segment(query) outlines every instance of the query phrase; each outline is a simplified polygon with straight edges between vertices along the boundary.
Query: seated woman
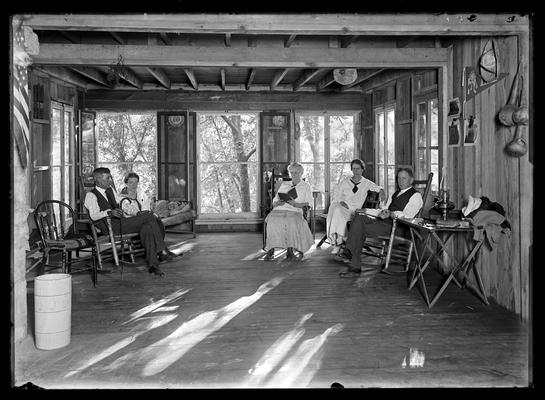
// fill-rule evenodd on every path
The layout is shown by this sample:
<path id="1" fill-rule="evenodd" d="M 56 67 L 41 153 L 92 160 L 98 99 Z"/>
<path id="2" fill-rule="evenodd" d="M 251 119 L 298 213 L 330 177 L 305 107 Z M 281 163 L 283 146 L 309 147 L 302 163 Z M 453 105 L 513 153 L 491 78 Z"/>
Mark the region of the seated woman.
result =
<path id="1" fill-rule="evenodd" d="M 304 253 L 310 249 L 314 242 L 313 236 L 307 222 L 303 217 L 303 207 L 308 206 L 312 203 L 312 195 L 310 185 L 306 182 L 301 180 L 304 170 L 301 164 L 294 162 L 289 165 L 288 170 L 292 180 L 288 181 L 282 183 L 273 199 L 273 210 L 266 216 L 266 248 L 268 251 L 264 259 L 272 261 L 275 248 L 287 248 L 287 259 L 293 260 L 298 260 L 302 259 Z"/>
<path id="2" fill-rule="evenodd" d="M 151 202 L 144 192 L 138 190 L 139 180 L 139 175 L 134 172 L 129 172 L 124 179 L 125 186 L 121 191 L 121 196 L 129 200 L 121 200 L 121 207 L 126 217 L 127 216 L 134 216 L 144 212 L 151 212 Z M 160 216 L 155 215 L 163 237 L 165 237 L 165 228 Z"/>
<path id="3" fill-rule="evenodd" d="M 332 254 L 337 254 L 347 238 L 347 222 L 351 220 L 354 216 L 356 209 L 361 208 L 365 201 L 369 190 L 372 191 L 380 192 L 380 201 L 384 200 L 385 194 L 381 187 L 362 176 L 365 169 L 365 165 L 363 161 L 359 159 L 353 159 L 350 164 L 353 177 L 344 177 L 336 186 L 333 191 L 331 202 L 327 215 L 326 224 L 327 236 L 331 244 L 333 245 Z"/>

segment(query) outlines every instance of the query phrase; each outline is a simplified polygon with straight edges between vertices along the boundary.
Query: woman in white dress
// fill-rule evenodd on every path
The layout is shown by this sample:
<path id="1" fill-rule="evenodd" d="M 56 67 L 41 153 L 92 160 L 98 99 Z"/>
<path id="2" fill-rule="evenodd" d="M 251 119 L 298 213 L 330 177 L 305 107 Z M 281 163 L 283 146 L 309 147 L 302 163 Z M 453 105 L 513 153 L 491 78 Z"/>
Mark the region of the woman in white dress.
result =
<path id="1" fill-rule="evenodd" d="M 275 248 L 287 248 L 287 259 L 300 260 L 305 252 L 309 250 L 314 243 L 314 239 L 307 222 L 303 216 L 303 207 L 311 205 L 313 199 L 310 185 L 301 179 L 304 171 L 303 165 L 295 162 L 289 165 L 288 171 L 292 180 L 290 181 L 282 182 L 273 200 L 273 210 L 266 216 L 266 245 L 267 253 L 264 259 L 269 260 L 273 259 Z M 290 191 L 293 197 L 283 201 L 280 196 L 284 197 Z M 296 193 L 292 192 L 294 188 Z"/>
<path id="2" fill-rule="evenodd" d="M 330 206 L 327 215 L 326 223 L 327 235 L 329 242 L 333 245 L 332 254 L 338 253 L 342 244 L 346 241 L 347 235 L 347 222 L 351 220 L 355 213 L 356 209 L 362 208 L 367 196 L 368 191 L 380 192 L 380 201 L 384 200 L 385 194 L 382 188 L 371 181 L 363 177 L 365 169 L 365 165 L 363 161 L 359 159 L 353 159 L 350 164 L 353 177 L 344 177 L 336 186 L 333 191 Z"/>

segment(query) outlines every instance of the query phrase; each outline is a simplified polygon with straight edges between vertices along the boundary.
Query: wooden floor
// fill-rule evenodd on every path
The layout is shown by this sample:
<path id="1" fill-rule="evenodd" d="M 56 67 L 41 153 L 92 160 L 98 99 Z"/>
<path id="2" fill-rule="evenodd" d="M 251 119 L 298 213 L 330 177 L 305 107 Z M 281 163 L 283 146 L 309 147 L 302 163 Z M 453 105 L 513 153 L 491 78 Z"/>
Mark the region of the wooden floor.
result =
<path id="1" fill-rule="evenodd" d="M 408 291 L 405 275 L 368 274 L 357 278 L 339 278 L 338 273 L 344 266 L 333 260 L 326 245 L 309 251 L 302 262 L 287 262 L 283 256 L 270 262 L 259 260 L 262 237 L 260 233 L 203 233 L 194 238 L 174 235 L 167 237 L 172 250 L 185 252 L 183 257 L 161 266 L 166 273 L 165 279 L 150 275 L 143 266 L 127 266 L 122 281 L 119 273 L 100 275 L 98 286 L 93 289 L 90 274 L 73 275 L 71 343 L 60 349 L 44 351 L 35 349 L 33 334 L 33 281 L 28 281 L 29 337 L 15 350 L 15 386 L 31 383 L 45 388 L 127 388 L 330 387 L 335 381 L 348 388 L 386 387 L 526 387 L 528 383 L 528 327 L 514 314 L 494 304 L 487 306 L 470 292 L 451 285 L 433 308 L 429 310 L 417 288 Z M 440 275 L 430 270 L 426 276 L 430 286 L 439 283 Z"/>

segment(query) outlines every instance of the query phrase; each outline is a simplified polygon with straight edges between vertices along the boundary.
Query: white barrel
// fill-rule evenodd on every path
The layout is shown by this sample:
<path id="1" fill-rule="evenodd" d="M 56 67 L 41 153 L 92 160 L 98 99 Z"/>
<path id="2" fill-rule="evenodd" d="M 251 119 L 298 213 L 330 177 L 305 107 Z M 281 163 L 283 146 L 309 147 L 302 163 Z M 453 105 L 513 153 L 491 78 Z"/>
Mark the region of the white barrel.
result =
<path id="1" fill-rule="evenodd" d="M 55 349 L 63 347 L 70 343 L 71 331 L 71 296 L 72 292 L 71 275 L 58 273 L 60 274 L 47 274 L 39 276 L 35 279 L 34 290 L 35 318 L 35 344 L 38 349 L 47 350 Z"/>

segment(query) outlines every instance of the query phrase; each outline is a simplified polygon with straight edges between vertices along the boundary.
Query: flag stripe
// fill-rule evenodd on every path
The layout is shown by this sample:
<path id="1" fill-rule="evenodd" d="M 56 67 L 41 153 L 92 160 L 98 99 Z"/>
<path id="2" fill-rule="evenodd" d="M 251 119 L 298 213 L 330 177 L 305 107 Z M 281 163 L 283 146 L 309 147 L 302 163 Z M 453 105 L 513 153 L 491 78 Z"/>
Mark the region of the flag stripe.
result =
<path id="1" fill-rule="evenodd" d="M 23 96 L 20 91 L 16 87 L 14 90 L 14 96 L 16 101 L 14 103 L 15 106 L 20 105 L 22 108 L 21 112 L 24 112 L 27 116 L 29 113 L 29 108 L 28 106 L 29 102 L 23 98 L 20 97 L 24 97 Z"/>
<path id="2" fill-rule="evenodd" d="M 22 131 L 23 133 L 23 137 L 26 145 L 28 146 L 29 142 L 28 136 L 29 134 L 29 128 L 27 124 L 25 123 L 24 118 L 21 114 L 17 108 L 14 109 L 14 114 L 18 123 L 19 127 Z"/>

